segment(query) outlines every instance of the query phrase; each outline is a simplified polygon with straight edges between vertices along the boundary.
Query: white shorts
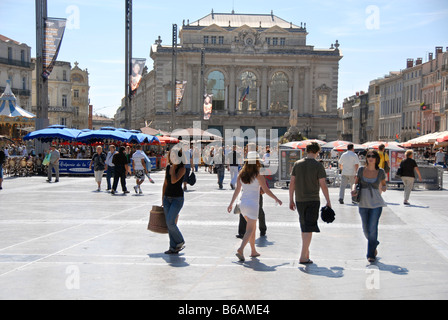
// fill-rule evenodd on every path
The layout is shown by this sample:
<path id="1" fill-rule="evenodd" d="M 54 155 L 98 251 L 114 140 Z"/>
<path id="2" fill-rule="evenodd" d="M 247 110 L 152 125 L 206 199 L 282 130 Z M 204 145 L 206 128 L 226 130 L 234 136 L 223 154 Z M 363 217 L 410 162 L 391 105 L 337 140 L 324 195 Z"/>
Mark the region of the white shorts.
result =
<path id="1" fill-rule="evenodd" d="M 100 171 L 94 171 L 95 180 L 96 182 L 100 182 L 102 181 L 103 173 L 104 175 L 104 170 Z"/>

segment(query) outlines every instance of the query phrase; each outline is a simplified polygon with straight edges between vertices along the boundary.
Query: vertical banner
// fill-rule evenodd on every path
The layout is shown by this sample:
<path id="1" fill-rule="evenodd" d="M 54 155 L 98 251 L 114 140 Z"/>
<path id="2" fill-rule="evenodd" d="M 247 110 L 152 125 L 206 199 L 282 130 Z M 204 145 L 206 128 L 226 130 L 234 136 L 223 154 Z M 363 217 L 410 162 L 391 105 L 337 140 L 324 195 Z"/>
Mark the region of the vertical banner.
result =
<path id="1" fill-rule="evenodd" d="M 204 97 L 204 102 L 203 106 L 204 114 L 204 120 L 209 120 L 211 116 L 212 110 L 212 104 L 213 94 L 206 94 Z"/>
<path id="2" fill-rule="evenodd" d="M 141 83 L 143 71 L 146 63 L 146 59 L 136 58 L 132 58 L 131 64 L 130 81 L 129 80 L 130 88 L 130 99 L 134 96 L 136 91 Z"/>
<path id="3" fill-rule="evenodd" d="M 66 23 L 66 19 L 49 18 L 45 20 L 44 35 L 43 58 L 43 72 L 42 77 L 47 80 L 51 73 L 57 58 L 60 48 L 65 30 Z"/>
<path id="4" fill-rule="evenodd" d="M 176 88 L 175 111 L 177 112 L 179 108 L 179 106 L 183 99 L 185 90 L 186 88 L 187 81 L 176 81 Z"/>

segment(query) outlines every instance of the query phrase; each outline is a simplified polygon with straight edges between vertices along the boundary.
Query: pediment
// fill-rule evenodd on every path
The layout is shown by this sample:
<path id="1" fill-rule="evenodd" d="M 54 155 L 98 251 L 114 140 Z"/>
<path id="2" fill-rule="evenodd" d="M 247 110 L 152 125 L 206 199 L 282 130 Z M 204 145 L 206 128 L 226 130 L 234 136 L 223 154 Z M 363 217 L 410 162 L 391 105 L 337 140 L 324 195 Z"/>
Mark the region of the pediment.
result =
<path id="1" fill-rule="evenodd" d="M 287 34 L 288 32 L 284 29 L 278 26 L 274 26 L 264 31 L 264 33 L 273 33 L 277 34 L 280 33 Z"/>
<path id="2" fill-rule="evenodd" d="M 211 25 L 206 27 L 201 30 L 201 32 L 208 32 L 206 33 L 213 32 L 228 32 L 225 29 L 215 24 L 213 24 Z"/>
<path id="3" fill-rule="evenodd" d="M 240 32 L 249 31 L 255 33 L 256 31 L 257 30 L 245 24 L 240 27 L 239 27 L 232 31 L 235 32 Z"/>

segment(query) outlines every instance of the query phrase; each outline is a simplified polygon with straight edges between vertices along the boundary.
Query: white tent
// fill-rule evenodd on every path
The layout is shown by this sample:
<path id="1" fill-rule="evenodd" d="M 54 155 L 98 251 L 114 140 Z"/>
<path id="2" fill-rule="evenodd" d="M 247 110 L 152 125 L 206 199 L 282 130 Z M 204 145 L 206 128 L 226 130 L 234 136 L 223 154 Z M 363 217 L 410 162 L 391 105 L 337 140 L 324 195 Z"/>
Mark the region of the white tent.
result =
<path id="1" fill-rule="evenodd" d="M 17 117 L 30 118 L 35 118 L 35 115 L 23 109 L 17 105 L 17 100 L 13 93 L 11 89 L 10 82 L 8 79 L 7 82 L 6 88 L 0 99 L 0 116 L 4 116 L 13 118 Z"/>

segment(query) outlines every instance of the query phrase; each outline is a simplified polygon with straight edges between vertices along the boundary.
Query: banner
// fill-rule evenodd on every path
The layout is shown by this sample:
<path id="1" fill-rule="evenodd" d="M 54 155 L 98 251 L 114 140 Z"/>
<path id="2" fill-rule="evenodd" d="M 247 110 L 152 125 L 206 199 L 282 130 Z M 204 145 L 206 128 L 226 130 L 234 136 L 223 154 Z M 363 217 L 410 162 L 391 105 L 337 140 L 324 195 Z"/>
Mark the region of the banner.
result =
<path id="1" fill-rule="evenodd" d="M 180 103 L 182 102 L 184 95 L 184 94 L 186 87 L 187 81 L 176 81 L 176 97 L 175 110 L 177 113 Z"/>
<path id="2" fill-rule="evenodd" d="M 212 110 L 212 102 L 213 94 L 206 94 L 204 100 L 203 108 L 204 112 L 204 120 L 209 120 L 211 116 Z"/>
<path id="3" fill-rule="evenodd" d="M 47 80 L 51 73 L 57 58 L 62 41 L 65 30 L 66 23 L 66 19 L 49 18 L 45 20 L 44 35 L 43 58 L 43 72 L 42 77 Z"/>
<path id="4" fill-rule="evenodd" d="M 129 84 L 130 86 L 130 97 L 133 97 L 141 82 L 142 78 L 143 71 L 146 63 L 146 59 L 138 58 L 132 58 L 131 65 L 131 71 Z"/>

